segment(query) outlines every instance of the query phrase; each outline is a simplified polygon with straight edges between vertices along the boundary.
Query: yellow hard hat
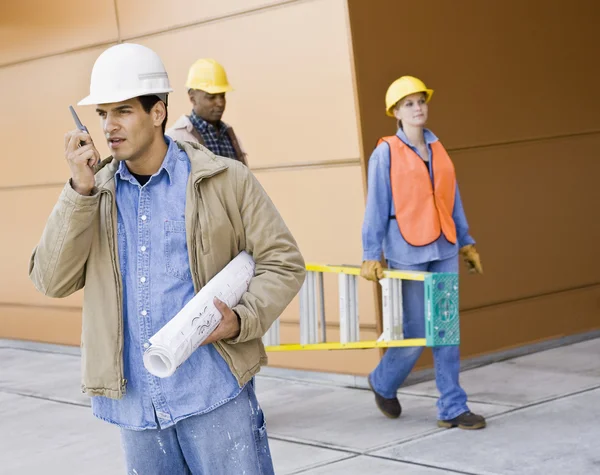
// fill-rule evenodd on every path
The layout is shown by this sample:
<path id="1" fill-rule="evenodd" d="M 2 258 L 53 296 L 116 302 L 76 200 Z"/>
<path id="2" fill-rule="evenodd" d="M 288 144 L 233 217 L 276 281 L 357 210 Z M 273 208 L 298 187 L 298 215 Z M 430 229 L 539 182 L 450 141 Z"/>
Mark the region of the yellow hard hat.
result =
<path id="1" fill-rule="evenodd" d="M 204 91 L 210 94 L 219 94 L 233 90 L 228 81 L 225 70 L 218 62 L 213 59 L 198 59 L 191 67 L 188 73 L 186 85 L 187 89 L 195 89 Z"/>
<path id="2" fill-rule="evenodd" d="M 387 90 L 385 99 L 386 105 L 386 114 L 391 117 L 394 117 L 393 110 L 394 106 L 402 99 L 407 96 L 415 93 L 424 92 L 426 97 L 426 102 L 429 102 L 434 91 L 431 89 L 427 89 L 424 83 L 418 78 L 410 76 L 402 76 L 391 84 Z"/>

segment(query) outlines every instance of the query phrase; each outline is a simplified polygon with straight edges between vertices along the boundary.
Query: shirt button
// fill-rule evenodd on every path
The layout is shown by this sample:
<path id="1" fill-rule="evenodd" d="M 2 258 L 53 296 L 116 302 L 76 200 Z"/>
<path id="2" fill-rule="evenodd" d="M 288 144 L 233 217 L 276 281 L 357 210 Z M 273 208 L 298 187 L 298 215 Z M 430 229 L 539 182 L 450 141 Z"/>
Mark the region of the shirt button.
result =
<path id="1" fill-rule="evenodd" d="M 145 252 L 147 248 L 145 247 L 147 246 L 141 246 L 141 251 L 144 252 Z"/>
<path id="2" fill-rule="evenodd" d="M 145 348 L 148 348 L 150 346 L 149 343 L 148 344 L 147 342 L 143 344 L 144 349 Z"/>
<path id="3" fill-rule="evenodd" d="M 141 277 L 140 280 L 143 284 L 146 280 L 146 278 L 145 277 Z"/>
<path id="4" fill-rule="evenodd" d="M 146 310 L 142 310 L 141 313 L 142 316 L 146 316 L 147 315 L 147 311 Z"/>
<path id="5" fill-rule="evenodd" d="M 148 216 L 144 215 L 140 218 L 144 221 L 148 218 L 146 217 Z"/>

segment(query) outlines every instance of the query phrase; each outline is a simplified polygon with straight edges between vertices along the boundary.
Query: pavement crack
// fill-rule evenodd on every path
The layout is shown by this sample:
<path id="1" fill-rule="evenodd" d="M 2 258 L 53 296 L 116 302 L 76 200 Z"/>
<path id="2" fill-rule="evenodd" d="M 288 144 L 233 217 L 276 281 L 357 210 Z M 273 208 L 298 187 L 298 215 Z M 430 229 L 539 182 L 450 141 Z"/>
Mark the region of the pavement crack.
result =
<path id="1" fill-rule="evenodd" d="M 296 475 L 309 472 L 316 469 L 329 466 L 345 461 L 353 459 L 359 457 L 359 455 L 351 455 L 344 458 L 318 463 L 308 467 L 304 467 L 294 471 L 288 473 L 287 475 Z"/>
<path id="2" fill-rule="evenodd" d="M 30 398 L 35 399 L 52 402 L 60 404 L 89 408 L 91 404 L 88 404 L 56 398 L 25 392 L 13 390 L 6 388 L 0 388 L 0 393 L 8 394 Z"/>
<path id="3" fill-rule="evenodd" d="M 346 447 L 338 446 L 324 442 L 320 441 L 312 441 L 304 439 L 300 439 L 292 437 L 280 435 L 276 433 L 269 433 L 268 436 L 269 439 L 275 440 L 302 445 L 310 447 L 321 448 L 353 455 L 363 455 L 365 452 L 358 449 L 354 449 Z"/>
<path id="4" fill-rule="evenodd" d="M 496 414 L 486 419 L 491 420 L 495 419 L 524 410 L 557 401 L 570 398 L 571 397 L 590 392 L 600 389 L 600 385 L 596 385 L 591 387 L 576 391 L 566 394 L 559 395 L 529 403 L 525 405 L 513 408 L 498 414 Z"/>
<path id="5" fill-rule="evenodd" d="M 480 473 L 461 470 L 453 469 L 447 467 L 406 460 L 399 460 L 394 458 L 378 455 L 370 454 L 365 456 L 405 464 L 438 470 L 451 473 L 463 475 L 481 475 Z"/>

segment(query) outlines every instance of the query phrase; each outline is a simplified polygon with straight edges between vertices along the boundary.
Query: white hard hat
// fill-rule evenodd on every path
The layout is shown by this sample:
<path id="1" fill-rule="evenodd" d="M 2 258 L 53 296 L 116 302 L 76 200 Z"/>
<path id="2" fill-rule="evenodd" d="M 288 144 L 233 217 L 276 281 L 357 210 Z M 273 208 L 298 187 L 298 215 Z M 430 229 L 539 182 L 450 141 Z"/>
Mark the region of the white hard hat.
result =
<path id="1" fill-rule="evenodd" d="M 124 43 L 108 48 L 98 57 L 93 67 L 90 85 L 90 95 L 80 101 L 78 105 L 102 104 L 119 102 L 136 97 L 147 95 L 158 95 L 164 102 L 168 93 L 172 91 L 167 73 L 161 60 L 155 52 L 145 46 L 129 43 Z"/>

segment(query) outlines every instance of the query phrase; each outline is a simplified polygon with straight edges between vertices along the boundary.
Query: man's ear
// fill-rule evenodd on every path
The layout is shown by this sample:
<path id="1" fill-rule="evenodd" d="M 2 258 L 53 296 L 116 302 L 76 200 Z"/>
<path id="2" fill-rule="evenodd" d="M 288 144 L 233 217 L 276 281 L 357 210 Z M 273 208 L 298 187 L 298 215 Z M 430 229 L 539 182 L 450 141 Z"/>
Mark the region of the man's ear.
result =
<path id="1" fill-rule="evenodd" d="M 151 112 L 153 120 L 155 126 L 161 126 L 163 122 L 167 115 L 166 105 L 162 101 L 158 101 L 154 106 Z"/>
<path id="2" fill-rule="evenodd" d="M 196 95 L 194 90 L 192 89 L 188 89 L 188 96 L 190 100 L 190 101 L 195 107 L 196 103 Z"/>

